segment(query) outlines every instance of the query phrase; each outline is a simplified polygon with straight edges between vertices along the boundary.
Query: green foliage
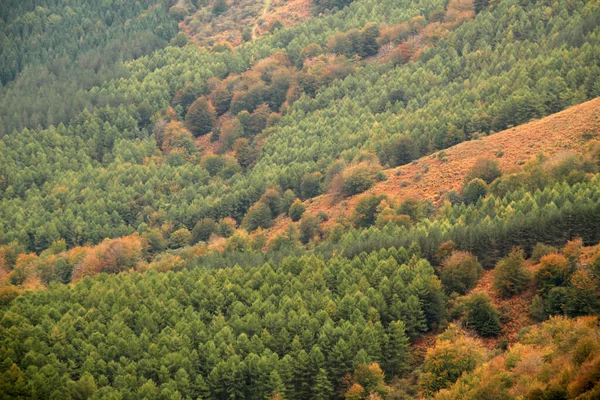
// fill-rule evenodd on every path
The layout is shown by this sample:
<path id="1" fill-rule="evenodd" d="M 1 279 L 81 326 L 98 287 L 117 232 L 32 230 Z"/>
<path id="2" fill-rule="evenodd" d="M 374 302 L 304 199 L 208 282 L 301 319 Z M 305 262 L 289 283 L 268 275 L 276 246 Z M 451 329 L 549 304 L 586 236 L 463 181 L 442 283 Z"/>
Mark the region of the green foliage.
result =
<path id="1" fill-rule="evenodd" d="M 215 122 L 216 112 L 213 106 L 209 102 L 206 97 L 202 96 L 193 102 L 188 109 L 186 114 L 185 121 L 186 127 L 196 136 L 204 135 L 212 130 Z"/>
<path id="2" fill-rule="evenodd" d="M 250 232 L 255 230 L 259 228 L 269 228 L 272 224 L 271 210 L 267 205 L 262 202 L 258 202 L 250 208 L 243 221 L 242 226 Z"/>
<path id="3" fill-rule="evenodd" d="M 316 236 L 320 236 L 321 232 L 320 225 L 320 220 L 316 217 L 312 215 L 305 214 L 301 217 L 299 226 L 300 236 L 300 241 L 304 244 L 308 243 L 312 239 Z"/>
<path id="4" fill-rule="evenodd" d="M 315 173 L 305 174 L 302 178 L 300 186 L 300 191 L 302 199 L 307 199 L 318 196 L 322 191 L 321 187 L 321 183 L 323 178 L 321 173 L 317 172 L 313 172 Z"/>
<path id="5" fill-rule="evenodd" d="M 294 222 L 296 222 L 300 220 L 306 209 L 306 207 L 302 202 L 300 199 L 296 199 L 291 205 L 288 212 L 290 219 Z"/>
<path id="6" fill-rule="evenodd" d="M 353 213 L 353 217 L 354 225 L 359 228 L 363 228 L 368 227 L 374 224 L 378 207 L 383 200 L 385 200 L 386 196 L 367 195 L 360 198 L 357 202 L 354 209 Z"/>
<path id="7" fill-rule="evenodd" d="M 162 233 L 157 229 L 150 229 L 142 233 L 141 237 L 144 239 L 147 244 L 147 249 L 151 254 L 155 254 L 159 253 L 163 251 L 167 248 L 167 242 L 164 238 Z"/>
<path id="8" fill-rule="evenodd" d="M 454 251 L 449 257 L 445 259 L 439 269 L 439 273 L 440 279 L 447 293 L 450 294 L 454 292 L 465 295 L 471 289 L 475 287 L 477 281 L 483 272 L 483 268 L 479 263 L 476 257 L 471 254 L 466 252 Z"/>
<path id="9" fill-rule="evenodd" d="M 209 218 L 204 218 L 197 222 L 192 231 L 191 240 L 193 244 L 200 242 L 200 241 L 207 242 L 212 234 L 218 232 L 219 228 L 216 222 Z"/>
<path id="10" fill-rule="evenodd" d="M 431 48 L 421 49 L 419 58 L 401 66 L 372 62 L 357 66 L 339 56 L 331 65 L 326 58 L 300 71 L 318 82 L 310 96 L 291 94 L 289 106 L 260 142 L 260 155 L 248 132 L 250 157 L 245 157 L 246 172 L 228 157 L 225 167 L 212 169 L 208 176 L 195 155 L 171 151 L 163 157 L 152 135 L 160 121 L 152 116 L 172 104 L 182 116 L 190 99 L 206 95 L 225 119 L 213 137 L 223 139 L 223 152 L 232 147 L 235 140 L 247 134 L 226 113 L 246 109 L 250 115 L 264 103 L 274 112 L 286 101 L 294 66 L 307 46 L 323 49 L 332 34 L 343 32 L 356 42 L 374 26 L 406 24 L 409 29 L 421 29 L 428 21 L 418 15 L 428 15 L 446 4 L 437 0 L 424 2 L 358 0 L 338 11 L 280 30 L 230 52 L 211 52 L 192 46 L 171 46 L 127 63 L 116 62 L 116 68 L 85 68 L 101 75 L 96 79 L 48 64 L 48 72 L 30 69 L 2 90 L 0 97 L 0 125 L 5 127 L 1 144 L 0 214 L 7 242 L 17 240 L 31 250 L 41 250 L 58 238 L 65 239 L 69 247 L 129 234 L 143 223 L 155 229 L 165 222 L 190 229 L 202 218 L 220 219 L 229 215 L 239 221 L 269 186 L 280 185 L 282 192 L 292 190 L 300 194 L 301 176 L 325 170 L 340 156 L 349 161 L 362 149 L 376 150 L 384 163 L 396 164 L 380 151 L 400 137 L 411 138 L 420 155 L 441 149 L 481 133 L 496 131 L 553 112 L 597 95 L 594 87 L 596 68 L 589 60 L 598 45 L 590 24 L 571 21 L 593 21 L 598 12 L 596 4 L 587 2 L 568 7 L 560 2 L 549 7 L 537 3 L 517 4 L 503 2 L 462 25 Z M 130 18 L 148 4 L 143 2 L 121 10 L 131 21 L 129 27 L 166 26 L 156 18 L 167 10 L 152 6 L 142 19 Z M 107 16 L 104 5 L 92 5 L 103 12 L 89 14 Z M 582 183 L 580 172 L 572 179 L 571 183 Z M 515 49 L 515 31 L 523 48 Z M 48 34 L 48 39 L 58 42 L 61 35 Z M 238 76 L 252 65 L 252 75 Z M 107 17 L 122 21 L 120 12 Z M 521 72 L 535 70 L 535 77 Z M 27 8 L 16 8 L 16 16 Z M 286 56 L 273 55 L 282 49 Z M 116 76 L 102 75 L 113 70 Z"/>
<path id="11" fill-rule="evenodd" d="M 468 182 L 468 184 L 463 187 L 462 192 L 462 196 L 466 204 L 473 204 L 477 202 L 481 198 L 485 197 L 487 190 L 487 186 L 484 180 L 476 178 Z"/>
<path id="12" fill-rule="evenodd" d="M 381 160 L 393 167 L 407 164 L 419 157 L 420 153 L 417 143 L 409 136 L 399 136 L 390 142 L 382 146 L 379 155 Z"/>
<path id="13" fill-rule="evenodd" d="M 339 176 L 342 180 L 341 184 L 340 193 L 343 196 L 350 196 L 362 193 L 372 187 L 374 183 L 374 174 L 371 168 L 363 165 L 360 165 L 353 167 L 343 173 L 343 176 Z"/>
<path id="14" fill-rule="evenodd" d="M 396 212 L 401 215 L 406 215 L 410 217 L 411 221 L 418 222 L 432 216 L 434 212 L 434 207 L 431 201 L 425 200 L 411 199 L 407 199 L 401 203 Z"/>
<path id="15" fill-rule="evenodd" d="M 542 297 L 538 295 L 536 295 L 533 299 L 530 308 L 530 315 L 538 321 L 544 321 L 548 316 L 547 312 L 545 311 L 544 302 Z"/>
<path id="16" fill-rule="evenodd" d="M 229 8 L 229 6 L 226 0 L 216 0 L 214 4 L 212 9 L 212 13 L 217 16 L 225 13 Z"/>
<path id="17" fill-rule="evenodd" d="M 409 265 L 392 256 L 406 251 L 391 249 L 385 253 L 365 255 L 352 260 L 339 257 L 326 262 L 315 257 L 287 258 L 283 261 L 242 268 L 238 266 L 221 269 L 201 268 L 166 273 L 148 272 L 144 274 L 129 272 L 84 279 L 72 286 L 52 285 L 47 290 L 30 292 L 0 309 L 0 358 L 11 361 L 0 364 L 2 392 L 26 397 L 41 393 L 49 397 L 54 391 L 80 398 L 89 396 L 136 397 L 142 393 L 148 396 L 178 392 L 183 397 L 221 398 L 229 393 L 248 399 L 270 398 L 276 391 L 288 398 L 329 398 L 341 388 L 342 377 L 353 372 L 358 382 L 370 391 L 384 391 L 384 377 L 380 368 L 370 365 L 355 368 L 355 359 L 378 360 L 384 365 L 402 368 L 408 352 L 403 322 L 415 318 L 411 313 L 422 314 L 426 295 L 419 288 L 422 280 L 435 279 L 432 267 L 425 260 L 416 260 Z M 414 294 L 418 294 L 414 310 L 407 310 L 404 305 Z M 108 376 L 104 365 L 111 365 L 116 374 Z M 20 339 L 26 335 L 29 346 Z M 34 361 L 44 373 L 31 365 Z"/>
<path id="18" fill-rule="evenodd" d="M 447 389 L 437 393 L 434 398 L 440 400 L 510 399 L 516 396 L 532 400 L 557 399 L 596 398 L 598 393 L 597 375 L 600 370 L 600 358 L 595 350 L 597 346 L 595 338 L 598 333 L 597 318 L 588 317 L 573 319 L 555 317 L 541 324 L 526 328 L 519 336 L 517 342 L 509 347 L 507 351 L 486 362 L 480 363 L 476 369 L 461 376 L 456 383 Z M 571 371 L 560 380 L 547 379 L 548 370 Z M 517 380 L 519 385 L 514 385 Z"/>
<path id="19" fill-rule="evenodd" d="M 487 184 L 491 184 L 495 179 L 499 178 L 502 174 L 497 160 L 491 159 L 479 158 L 475 164 L 467 174 L 465 178 L 465 182 L 470 182 L 474 179 L 479 179 L 483 180 Z"/>
<path id="20" fill-rule="evenodd" d="M 169 247 L 173 249 L 176 248 L 180 248 L 189 245 L 192 240 L 192 233 L 188 229 L 184 228 L 180 228 L 171 234 L 169 238 Z"/>
<path id="21" fill-rule="evenodd" d="M 474 370 L 478 364 L 486 358 L 486 354 L 482 345 L 478 342 L 456 331 L 456 327 L 452 324 L 442 335 L 438 336 L 435 346 L 429 349 L 425 357 L 423 372 L 419 381 L 419 385 L 425 394 L 430 396 L 439 390 L 444 388 L 455 382 L 463 373 Z"/>
<path id="22" fill-rule="evenodd" d="M 531 261 L 536 263 L 540 262 L 541 258 L 545 256 L 553 253 L 557 253 L 558 251 L 555 247 L 546 245 L 547 244 L 540 243 L 536 243 L 532 251 L 531 257 Z"/>
<path id="23" fill-rule="evenodd" d="M 562 255 L 556 253 L 543 256 L 540 260 L 540 264 L 535 274 L 535 280 L 541 294 L 547 295 L 553 288 L 566 285 L 574 271 L 569 265 L 568 259 Z"/>
<path id="24" fill-rule="evenodd" d="M 473 329 L 484 337 L 497 336 L 500 332 L 502 327 L 500 323 L 498 312 L 491 302 L 488 296 L 482 293 L 476 293 L 471 295 L 465 305 L 466 311 L 464 319 L 465 326 Z"/>
<path id="25" fill-rule="evenodd" d="M 387 373 L 392 376 L 396 376 L 408 370 L 409 366 L 409 340 L 405 331 L 405 324 L 401 321 L 392 321 L 389 326 L 389 340 L 386 351 L 388 359 L 388 361 L 384 366 Z"/>
<path id="26" fill-rule="evenodd" d="M 494 288 L 502 297 L 510 297 L 521 293 L 531 280 L 531 274 L 525 268 L 525 259 L 523 250 L 519 248 L 514 248 L 508 256 L 498 262 L 494 270 Z"/>

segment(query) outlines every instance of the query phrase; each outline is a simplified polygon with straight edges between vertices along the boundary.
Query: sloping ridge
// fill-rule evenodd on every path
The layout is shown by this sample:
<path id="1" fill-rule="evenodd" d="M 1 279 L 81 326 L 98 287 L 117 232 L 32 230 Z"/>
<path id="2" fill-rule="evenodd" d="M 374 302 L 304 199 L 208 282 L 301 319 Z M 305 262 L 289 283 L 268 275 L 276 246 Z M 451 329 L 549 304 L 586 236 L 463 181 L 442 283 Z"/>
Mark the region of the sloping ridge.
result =
<path id="1" fill-rule="evenodd" d="M 591 137 L 600 137 L 600 97 L 538 120 L 475 140 L 465 142 L 414 161 L 410 164 L 386 170 L 387 180 L 377 183 L 374 187 L 362 194 L 350 197 L 341 201 L 336 201 L 333 195 L 327 193 L 305 202 L 308 213 L 313 214 L 323 211 L 329 215 L 329 225 L 343 215 L 348 216 L 359 198 L 367 194 L 386 194 L 390 199 L 401 200 L 412 198 L 432 201 L 437 204 L 443 203 L 444 195 L 451 191 L 460 191 L 465 177 L 478 158 L 492 158 L 498 161 L 503 172 L 508 172 L 518 167 L 539 153 L 553 155 L 570 151 L 580 152 Z M 286 217 L 280 217 L 271 230 L 272 234 L 281 232 L 292 222 Z M 446 157 L 439 157 L 443 151 Z"/>

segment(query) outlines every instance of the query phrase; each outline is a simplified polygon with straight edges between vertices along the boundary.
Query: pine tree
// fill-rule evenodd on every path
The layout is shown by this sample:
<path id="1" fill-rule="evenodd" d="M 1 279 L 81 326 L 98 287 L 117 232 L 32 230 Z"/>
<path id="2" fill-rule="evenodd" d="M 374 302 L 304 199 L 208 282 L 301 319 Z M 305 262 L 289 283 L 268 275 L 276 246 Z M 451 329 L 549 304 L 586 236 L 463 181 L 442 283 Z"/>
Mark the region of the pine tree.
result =
<path id="1" fill-rule="evenodd" d="M 409 348 L 409 340 L 406 334 L 405 326 L 403 321 L 397 320 L 399 321 L 392 321 L 388 327 L 388 341 L 385 356 L 386 357 L 385 368 L 387 375 L 396 376 L 402 373 L 408 368 Z"/>
<path id="2" fill-rule="evenodd" d="M 277 394 L 281 395 L 285 395 L 286 389 L 284 383 L 276 369 L 273 369 L 269 376 L 268 385 L 269 392 L 265 399 L 266 400 L 271 398 Z"/>
<path id="3" fill-rule="evenodd" d="M 329 380 L 327 372 L 322 368 L 320 368 L 316 376 L 314 386 L 313 384 L 311 398 L 317 400 L 327 400 L 332 398 L 334 391 L 333 386 Z"/>

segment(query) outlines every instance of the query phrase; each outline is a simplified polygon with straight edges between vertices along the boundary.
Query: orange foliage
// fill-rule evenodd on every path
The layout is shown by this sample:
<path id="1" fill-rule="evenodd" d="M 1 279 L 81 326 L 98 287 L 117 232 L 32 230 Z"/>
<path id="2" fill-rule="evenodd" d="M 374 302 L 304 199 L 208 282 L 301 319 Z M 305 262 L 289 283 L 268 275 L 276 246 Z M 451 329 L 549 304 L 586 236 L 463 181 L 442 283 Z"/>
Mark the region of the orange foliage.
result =
<path id="1" fill-rule="evenodd" d="M 103 272 L 112 273 L 116 273 L 133 268 L 142 258 L 142 251 L 143 245 L 140 237 L 135 235 L 114 239 L 106 239 L 100 244 L 88 250 L 82 260 L 78 263 L 73 271 L 72 281 L 75 282 L 86 276 L 92 276 Z"/>
<path id="2" fill-rule="evenodd" d="M 562 275 L 565 280 L 570 273 L 569 264 L 568 259 L 564 256 L 560 254 L 553 253 L 542 257 L 539 264 L 540 266 L 537 275 L 540 277 L 545 277 L 549 278 L 554 275 L 558 274 Z"/>
<path id="3" fill-rule="evenodd" d="M 354 383 L 348 390 L 344 395 L 345 400 L 357 400 L 362 399 L 364 389 L 360 384 L 356 383 Z"/>
<path id="4" fill-rule="evenodd" d="M 158 272 L 167 272 L 173 270 L 177 270 L 182 269 L 185 263 L 181 256 L 165 253 L 150 263 L 149 264 L 143 263 L 139 263 L 136 269 L 139 272 L 145 272 L 151 270 Z"/>
<path id="5" fill-rule="evenodd" d="M 187 150 L 191 150 L 195 149 L 193 136 L 189 130 L 184 125 L 181 121 L 173 120 L 167 124 L 162 134 L 162 150 L 167 153 L 175 149 L 183 148 Z"/>
<path id="6" fill-rule="evenodd" d="M 583 243 L 581 238 L 576 238 L 568 242 L 563 249 L 563 253 L 572 265 L 579 263 L 583 247 Z"/>

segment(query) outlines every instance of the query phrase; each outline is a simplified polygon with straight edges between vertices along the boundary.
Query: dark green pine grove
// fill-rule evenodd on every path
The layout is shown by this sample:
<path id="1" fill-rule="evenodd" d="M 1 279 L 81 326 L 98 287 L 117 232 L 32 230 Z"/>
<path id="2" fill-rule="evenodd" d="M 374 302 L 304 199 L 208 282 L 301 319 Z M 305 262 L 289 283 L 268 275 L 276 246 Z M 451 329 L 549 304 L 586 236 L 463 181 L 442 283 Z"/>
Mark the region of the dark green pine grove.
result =
<path id="1" fill-rule="evenodd" d="M 597 29 L 598 9 L 594 2 L 562 3 L 501 1 L 479 13 L 474 20 L 465 22 L 434 46 L 422 49 L 419 59 L 403 65 L 370 61 L 353 65 L 351 75 L 322 86 L 312 95 L 302 95 L 267 121 L 246 101 L 269 102 L 270 113 L 277 111 L 273 74 L 267 98 L 262 90 L 260 82 L 250 85 L 245 79 L 239 93 L 228 99 L 229 75 L 243 73 L 249 66 L 281 49 L 292 64 L 278 71 L 278 75 L 301 67 L 300 51 L 311 43 L 325 48 L 332 33 L 365 27 L 370 14 L 373 22 L 391 25 L 413 20 L 420 13 L 429 14 L 443 5 L 425 1 L 420 6 L 394 2 L 356 1 L 338 12 L 279 31 L 232 51 L 212 52 L 192 46 L 169 47 L 137 60 L 118 64 L 125 77 L 102 82 L 88 91 L 76 89 L 78 105 L 43 98 L 59 81 L 40 76 L 41 90 L 24 90 L 37 83 L 25 73 L 0 91 L 0 118 L 5 132 L 0 144 L 0 212 L 4 242 L 18 241 L 31 251 L 41 251 L 56 239 L 65 239 L 70 247 L 157 227 L 168 221 L 174 231 L 182 227 L 191 230 L 200 219 L 233 217 L 239 223 L 268 187 L 279 186 L 282 192 L 291 191 L 298 197 L 317 194 L 326 189 L 327 179 L 310 187 L 303 177 L 333 168 L 340 154 L 348 163 L 363 150 L 375 150 L 382 165 L 394 166 L 461 141 L 516 125 L 598 96 L 597 79 L 600 69 L 594 55 L 598 53 Z M 161 119 L 155 114 L 171 105 L 196 135 L 210 132 L 234 157 L 221 156 L 221 166 L 202 161 L 193 142 L 172 151 L 163 143 Z M 66 107 L 71 111 L 87 108 L 46 129 L 50 121 L 24 122 L 33 115 L 59 115 L 47 107 Z M 195 96 L 209 95 L 217 114 L 227 117 L 214 128 L 212 107 L 192 107 L 191 116 L 184 115 Z M 38 105 L 20 95 L 35 92 L 41 101 Z M 17 123 L 27 126 L 23 131 L 13 131 Z M 177 93 L 188 87 L 192 97 Z M 223 110 L 217 103 L 218 98 L 226 100 Z"/>
<path id="2" fill-rule="evenodd" d="M 217 271 L 200 269 L 166 274 L 148 273 L 144 275 L 129 273 L 84 280 L 74 286 L 58 285 L 14 301 L 9 309 L 2 311 L 0 357 L 2 364 L 0 392 L 9 397 L 66 398 L 144 398 L 236 398 L 263 399 L 279 392 L 289 399 L 328 398 L 339 388 L 343 376 L 357 365 L 378 361 L 389 375 L 396 375 L 408 369 L 408 340 L 436 326 L 444 316 L 444 296 L 432 266 L 403 249 L 391 249 L 352 259 L 338 258 L 325 262 L 314 257 L 290 259 L 279 264 L 245 268 L 235 267 Z"/>

